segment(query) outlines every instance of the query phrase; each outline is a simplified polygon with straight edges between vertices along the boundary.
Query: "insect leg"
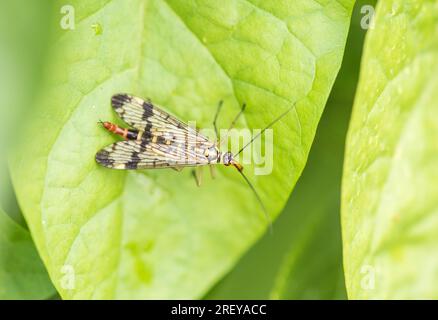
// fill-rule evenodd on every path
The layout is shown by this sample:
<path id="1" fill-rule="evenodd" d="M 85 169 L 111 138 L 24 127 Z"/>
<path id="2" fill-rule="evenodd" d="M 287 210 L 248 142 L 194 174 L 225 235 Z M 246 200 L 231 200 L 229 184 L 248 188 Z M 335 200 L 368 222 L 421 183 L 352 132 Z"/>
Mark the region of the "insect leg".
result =
<path id="1" fill-rule="evenodd" d="M 178 172 L 182 171 L 184 168 L 185 167 L 179 166 L 175 166 L 177 167 L 173 167 L 171 168 Z"/>
<path id="2" fill-rule="evenodd" d="M 197 167 L 191 171 L 195 179 L 197 186 L 200 187 L 202 180 L 202 173 L 203 175 L 202 167 Z"/>
<path id="3" fill-rule="evenodd" d="M 212 165 L 208 166 L 210 167 L 210 172 L 212 179 L 215 179 L 216 177 L 216 167 Z"/>
<path id="4" fill-rule="evenodd" d="M 239 118 L 243 113 L 246 108 L 246 104 L 244 102 L 241 108 L 241 109 L 235 117 L 229 127 L 225 136 L 225 137 L 222 138 L 222 141 L 218 141 L 218 144 L 221 145 L 221 143 L 227 141 L 229 133 L 230 130 L 234 127 L 237 122 L 237 121 Z"/>
<path id="5" fill-rule="evenodd" d="M 237 121 L 239 118 L 243 113 L 246 107 L 246 105 L 244 102 L 243 104 L 240 111 L 239 112 L 235 117 L 231 124 L 230 125 L 228 129 L 228 131 L 232 129 L 235 125 L 237 122 Z"/>
<path id="6" fill-rule="evenodd" d="M 219 138 L 219 134 L 217 126 L 217 119 L 223 104 L 223 100 L 219 101 L 216 112 L 213 122 L 214 130 L 215 130 L 216 138 L 217 139 Z"/>

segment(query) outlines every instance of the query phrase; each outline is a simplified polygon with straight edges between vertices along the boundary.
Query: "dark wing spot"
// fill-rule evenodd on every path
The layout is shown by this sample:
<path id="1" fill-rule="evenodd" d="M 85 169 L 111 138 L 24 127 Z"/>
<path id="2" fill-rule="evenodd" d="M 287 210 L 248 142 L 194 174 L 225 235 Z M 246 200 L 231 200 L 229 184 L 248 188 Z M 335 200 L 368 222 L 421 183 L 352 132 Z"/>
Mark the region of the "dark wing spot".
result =
<path id="1" fill-rule="evenodd" d="M 143 111 L 142 120 L 146 120 L 150 117 L 153 116 L 153 106 L 151 102 L 144 101 L 142 105 L 143 109 Z"/>
<path id="2" fill-rule="evenodd" d="M 112 167 L 114 163 L 114 158 L 113 160 L 110 156 L 110 152 L 109 152 L 106 150 L 102 150 L 97 153 L 95 158 L 97 163 L 98 163 L 106 167 Z"/>
<path id="3" fill-rule="evenodd" d="M 130 96 L 126 94 L 115 94 L 117 95 L 113 95 L 111 101 L 113 108 L 118 109 L 122 107 L 126 104 L 131 102 L 131 100 L 132 100 Z"/>
<path id="4" fill-rule="evenodd" d="M 160 144 L 165 144 L 166 140 L 163 136 L 157 136 L 157 143 Z"/>
<path id="5" fill-rule="evenodd" d="M 127 163 L 126 161 L 125 168 L 128 169 L 137 169 L 138 165 L 138 163 L 142 160 L 139 157 L 139 153 L 137 152 L 133 152 L 130 157 L 130 159 Z"/>
<path id="6" fill-rule="evenodd" d="M 142 139 L 140 143 L 140 148 L 138 153 L 141 154 L 142 154 L 149 151 L 147 150 L 150 149 L 150 146 L 152 142 L 151 139 L 145 139 L 147 138 L 143 139 Z"/>
<path id="7" fill-rule="evenodd" d="M 152 127 L 152 123 L 146 120 L 146 125 L 144 129 L 145 134 L 146 132 L 146 137 L 150 137 L 150 132 L 153 126 Z"/>
<path id="8" fill-rule="evenodd" d="M 150 143 L 150 140 L 142 140 L 140 146 L 140 152 L 138 153 L 141 153 L 145 152 L 147 147 Z"/>

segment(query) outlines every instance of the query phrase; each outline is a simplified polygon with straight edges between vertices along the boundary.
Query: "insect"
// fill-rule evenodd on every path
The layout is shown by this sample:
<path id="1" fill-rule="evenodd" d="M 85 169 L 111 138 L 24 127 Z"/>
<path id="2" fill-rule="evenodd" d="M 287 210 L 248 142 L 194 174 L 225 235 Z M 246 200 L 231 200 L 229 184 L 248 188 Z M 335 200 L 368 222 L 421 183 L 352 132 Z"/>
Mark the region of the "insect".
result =
<path id="1" fill-rule="evenodd" d="M 264 205 L 257 191 L 243 172 L 243 166 L 235 159 L 238 155 L 267 129 L 287 114 L 294 106 L 284 112 L 256 135 L 234 155 L 230 151 L 222 152 L 219 147 L 219 141 L 214 142 L 202 134 L 196 129 L 189 126 L 175 117 L 164 111 L 149 100 L 145 100 L 128 94 L 115 94 L 111 100 L 112 107 L 122 120 L 132 128 L 122 128 L 110 122 L 100 122 L 105 129 L 124 138 L 126 140 L 114 143 L 100 150 L 96 155 L 96 162 L 107 168 L 127 170 L 169 168 L 180 170 L 185 167 L 194 167 L 220 164 L 234 167 L 242 176 L 255 195 L 265 214 L 269 218 Z M 219 103 L 213 123 L 216 135 L 218 137 L 218 131 L 216 123 L 222 103 Z M 233 127 L 244 110 L 245 104 L 242 109 L 234 119 L 229 129 Z"/>

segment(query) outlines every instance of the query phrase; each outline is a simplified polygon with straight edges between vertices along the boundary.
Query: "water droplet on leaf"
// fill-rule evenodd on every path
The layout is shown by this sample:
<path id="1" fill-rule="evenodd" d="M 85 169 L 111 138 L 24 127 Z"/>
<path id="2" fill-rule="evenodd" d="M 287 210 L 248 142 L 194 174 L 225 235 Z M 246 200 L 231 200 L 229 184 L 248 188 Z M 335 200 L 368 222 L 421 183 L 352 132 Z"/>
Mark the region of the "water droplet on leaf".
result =
<path id="1" fill-rule="evenodd" d="M 102 24 L 96 23 L 91 26 L 95 33 L 95 35 L 101 35 L 103 33 L 103 29 L 101 25 Z"/>

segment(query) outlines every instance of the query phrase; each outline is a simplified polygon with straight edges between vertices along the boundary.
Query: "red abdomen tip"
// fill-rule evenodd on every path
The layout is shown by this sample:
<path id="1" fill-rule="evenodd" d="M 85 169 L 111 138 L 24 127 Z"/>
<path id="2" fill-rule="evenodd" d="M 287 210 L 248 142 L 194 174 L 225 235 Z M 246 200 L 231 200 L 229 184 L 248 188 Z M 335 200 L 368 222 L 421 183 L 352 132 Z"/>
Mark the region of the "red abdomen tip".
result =
<path id="1" fill-rule="evenodd" d="M 104 122 L 101 124 L 105 127 L 104 128 L 111 132 L 116 133 L 116 132 L 118 128 L 118 126 L 110 122 Z"/>

